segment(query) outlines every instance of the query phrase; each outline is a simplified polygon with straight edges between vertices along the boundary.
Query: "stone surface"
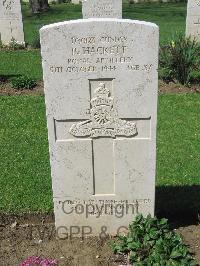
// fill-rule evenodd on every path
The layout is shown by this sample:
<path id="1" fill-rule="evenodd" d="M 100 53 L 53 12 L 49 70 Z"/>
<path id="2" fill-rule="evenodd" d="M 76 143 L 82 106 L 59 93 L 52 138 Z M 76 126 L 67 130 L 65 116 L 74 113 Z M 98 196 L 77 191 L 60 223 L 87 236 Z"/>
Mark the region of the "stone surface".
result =
<path id="1" fill-rule="evenodd" d="M 64 22 L 43 27 L 40 31 L 44 78 L 46 109 L 48 128 L 55 214 L 56 225 L 59 235 L 63 236 L 67 233 L 71 234 L 88 232 L 98 236 L 102 231 L 114 235 L 128 225 L 137 213 L 154 214 L 155 171 L 156 153 L 156 130 L 158 78 L 157 74 L 158 60 L 158 28 L 155 24 L 144 22 L 116 19 L 89 19 Z"/>
<path id="2" fill-rule="evenodd" d="M 20 0 L 0 0 L 0 39 L 3 44 L 9 44 L 9 42 L 13 39 L 19 43 L 24 45 L 24 36 L 22 18 Z"/>
<path id="3" fill-rule="evenodd" d="M 100 0 L 102 1 L 96 0 L 83 0 L 82 3 L 82 11 L 83 17 L 84 19 L 89 18 L 122 18 L 122 0 Z"/>
<path id="4" fill-rule="evenodd" d="M 194 40 L 194 38 L 199 41 L 200 41 L 200 0 L 188 0 L 187 11 L 186 28 L 186 36 L 189 37 L 191 36 Z"/>
<path id="5" fill-rule="evenodd" d="M 81 3 L 81 0 L 72 0 L 71 2 L 74 4 L 78 4 Z"/>

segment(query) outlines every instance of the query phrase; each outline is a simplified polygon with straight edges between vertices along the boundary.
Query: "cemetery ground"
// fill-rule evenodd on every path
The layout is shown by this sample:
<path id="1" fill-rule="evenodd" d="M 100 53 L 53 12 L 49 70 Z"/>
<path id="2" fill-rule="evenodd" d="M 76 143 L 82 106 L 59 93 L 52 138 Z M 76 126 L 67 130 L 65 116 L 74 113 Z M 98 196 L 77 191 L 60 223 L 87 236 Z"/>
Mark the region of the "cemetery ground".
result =
<path id="1" fill-rule="evenodd" d="M 123 261 L 123 257 L 114 256 L 107 241 L 95 238 L 85 239 L 70 239 L 59 241 L 54 238 L 53 210 L 48 146 L 42 77 L 40 50 L 30 47 L 24 50 L 8 51 L 0 51 L 0 76 L 4 80 L 0 85 L 0 108 L 1 118 L 0 145 L 1 149 L 0 172 L 0 265 L 16 265 L 27 257 L 33 255 L 42 255 L 46 257 L 59 259 L 61 265 L 115 265 Z M 199 177 L 200 167 L 200 139 L 199 134 L 200 130 L 199 115 L 200 105 L 199 84 L 190 88 L 176 84 L 165 84 L 160 81 L 160 88 L 158 112 L 156 205 L 156 216 L 169 218 L 170 226 L 182 234 L 191 251 L 195 254 L 196 261 L 200 263 L 200 181 Z M 160 35 L 162 44 L 170 40 L 175 31 L 184 32 L 185 27 L 186 3 L 177 4 L 142 4 L 130 6 L 126 3 L 123 8 L 123 17 L 127 18 L 144 20 L 157 23 L 160 27 Z M 25 35 L 26 42 L 31 45 L 38 40 L 38 30 L 41 26 L 54 22 L 81 18 L 81 7 L 77 5 L 53 5 L 51 10 L 45 14 L 32 17 L 28 16 L 28 5 L 22 4 Z M 27 75 L 36 80 L 38 85 L 36 89 L 19 91 L 11 88 L 9 80 L 11 76 Z"/>

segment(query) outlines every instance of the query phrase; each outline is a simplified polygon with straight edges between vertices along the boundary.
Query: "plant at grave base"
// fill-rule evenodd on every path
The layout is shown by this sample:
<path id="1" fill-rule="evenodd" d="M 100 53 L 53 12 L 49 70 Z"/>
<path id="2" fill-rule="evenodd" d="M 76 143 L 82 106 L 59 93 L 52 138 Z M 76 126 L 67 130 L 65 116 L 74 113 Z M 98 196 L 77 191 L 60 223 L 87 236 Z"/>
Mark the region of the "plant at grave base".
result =
<path id="1" fill-rule="evenodd" d="M 44 266 L 54 266 L 58 265 L 58 264 L 57 260 L 54 260 L 45 258 L 30 256 L 32 257 L 27 258 L 25 261 L 18 265 L 21 266 L 39 266 L 37 265 Z"/>
<path id="2" fill-rule="evenodd" d="M 188 85 L 192 79 L 192 73 L 195 71 L 200 71 L 200 44 L 196 41 L 179 34 L 167 45 L 160 48 L 160 66 L 159 73 L 161 78 L 167 82 L 176 80 L 184 85 Z"/>
<path id="3" fill-rule="evenodd" d="M 25 47 L 25 45 L 16 41 L 13 37 L 9 43 L 8 48 L 12 50 L 17 50 L 26 48 Z"/>
<path id="4" fill-rule="evenodd" d="M 149 214 L 146 219 L 142 215 L 138 215 L 135 220 L 129 226 L 129 230 L 127 236 L 118 236 L 116 241 L 111 243 L 112 248 L 115 253 L 122 254 L 126 254 L 130 259 L 130 263 L 135 266 L 192 266 L 196 265 L 187 247 L 183 243 L 182 238 L 178 234 L 171 230 L 170 230 L 166 219 L 162 219 L 152 218 Z"/>
<path id="5" fill-rule="evenodd" d="M 36 81 L 30 78 L 31 77 L 23 76 L 18 76 L 20 77 L 16 77 L 11 80 L 11 84 L 14 89 L 33 89 L 36 85 Z"/>
<path id="6" fill-rule="evenodd" d="M 193 83 L 200 84 L 200 71 L 193 71 L 191 74 L 191 83 Z"/>
<path id="7" fill-rule="evenodd" d="M 2 43 L 1 39 L 0 41 L 0 49 L 9 49 L 9 46 Z"/>
<path id="8" fill-rule="evenodd" d="M 0 75 L 0 84 L 6 82 L 8 80 L 8 76 L 6 75 Z"/>

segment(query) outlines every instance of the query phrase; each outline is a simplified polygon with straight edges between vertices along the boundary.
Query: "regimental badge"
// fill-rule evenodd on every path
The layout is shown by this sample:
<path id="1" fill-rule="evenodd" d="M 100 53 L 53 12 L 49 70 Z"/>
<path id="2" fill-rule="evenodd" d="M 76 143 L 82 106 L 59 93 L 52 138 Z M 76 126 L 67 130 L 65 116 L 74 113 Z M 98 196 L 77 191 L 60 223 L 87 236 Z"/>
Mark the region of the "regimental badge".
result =
<path id="1" fill-rule="evenodd" d="M 89 137 L 93 138 L 104 137 L 109 137 L 114 138 L 117 136 L 122 136 L 131 137 L 137 134 L 137 130 L 135 122 L 130 122 L 123 119 L 118 118 L 117 113 L 113 105 L 115 100 L 111 96 L 110 89 L 106 88 L 105 83 L 100 83 L 98 87 L 94 92 L 94 96 L 90 102 L 91 106 L 90 111 L 90 120 L 83 121 L 76 124 L 73 124 L 69 131 L 73 136 L 78 137 Z"/>

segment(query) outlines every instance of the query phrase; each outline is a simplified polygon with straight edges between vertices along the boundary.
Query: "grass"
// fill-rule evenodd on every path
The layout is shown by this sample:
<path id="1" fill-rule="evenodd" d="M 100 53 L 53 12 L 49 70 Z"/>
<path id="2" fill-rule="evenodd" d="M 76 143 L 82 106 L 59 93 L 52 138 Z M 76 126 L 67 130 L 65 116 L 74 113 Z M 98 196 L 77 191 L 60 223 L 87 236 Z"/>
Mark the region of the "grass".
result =
<path id="1" fill-rule="evenodd" d="M 0 98 L 1 125 L 0 138 L 1 153 L 0 168 L 0 212 L 13 212 L 17 213 L 30 211 L 33 212 L 47 212 L 52 211 L 52 203 L 51 182 L 49 160 L 44 98 L 41 96 L 4 96 Z M 199 208 L 200 202 L 199 178 L 200 166 L 200 156 L 199 152 L 200 148 L 200 126 L 199 121 L 200 99 L 200 95 L 196 94 L 181 95 L 175 95 L 166 94 L 159 96 L 157 156 L 157 188 L 170 188 L 172 192 L 166 191 L 160 198 L 160 193 L 158 193 L 159 205 L 165 204 L 165 208 L 176 206 L 175 202 L 179 202 L 178 208 L 187 208 L 181 204 L 185 199 L 190 208 Z M 186 188 L 187 192 L 176 194 L 182 187 Z M 194 187 L 199 189 L 194 191 Z"/>
<path id="2" fill-rule="evenodd" d="M 42 79 L 42 74 L 41 57 L 39 51 L 35 50 L 31 51 L 19 50 L 21 51 L 0 51 L 0 75 L 12 76 L 27 75 L 33 78 L 33 79 L 40 80 Z"/>
<path id="3" fill-rule="evenodd" d="M 159 25 L 160 29 L 160 43 L 166 43 L 177 32 L 184 32 L 185 28 L 186 12 L 186 3 L 150 3 L 129 5 L 126 2 L 123 6 L 123 17 L 126 18 L 143 20 L 153 22 Z M 27 43 L 32 44 L 39 35 L 39 30 L 42 26 L 56 22 L 81 18 L 81 5 L 63 4 L 51 5 L 50 11 L 39 15 L 30 16 L 27 2 L 22 4 L 25 38 Z M 8 75 L 13 74 L 28 75 L 32 78 L 42 80 L 41 58 L 39 49 L 34 51 L 26 51 L 0 52 L 0 75 Z"/>
<path id="4" fill-rule="evenodd" d="M 186 12 L 186 3 L 152 3 L 138 4 L 130 5 L 125 3 L 123 6 L 123 18 L 142 20 L 156 23 L 160 28 L 160 37 L 161 43 L 166 42 L 176 32 L 184 32 L 185 28 Z M 81 5 L 63 4 L 51 5 L 51 8 L 49 12 L 34 16 L 29 16 L 28 4 L 23 4 L 23 15 L 25 36 L 26 42 L 31 43 L 38 34 L 39 29 L 43 26 L 49 24 L 62 21 L 82 18 L 81 9 Z"/>
<path id="5" fill-rule="evenodd" d="M 47 134 L 44 101 L 43 97 L 20 96 L 18 97 L 5 97 L 0 97 L 1 127 L 0 136 L 1 156 L 0 167 L 1 171 L 0 178 L 0 209 L 8 212 L 13 211 L 17 212 L 24 211 L 47 211 L 52 208 L 51 187 L 50 168 L 49 163 Z"/>
<path id="6" fill-rule="evenodd" d="M 165 43 L 169 41 L 173 37 L 176 32 L 184 32 L 185 30 L 186 12 L 186 3 L 147 3 L 143 4 L 138 4 L 130 6 L 129 5 L 125 5 L 123 9 L 123 17 L 132 19 L 141 20 L 147 21 L 155 23 L 159 26 L 160 30 L 160 43 Z"/>
<path id="7" fill-rule="evenodd" d="M 65 4 L 61 4 L 51 5 L 51 9 L 49 11 L 42 14 L 34 15 L 35 16 L 30 16 L 29 12 L 28 5 L 27 3 L 23 3 L 22 7 L 25 37 L 26 42 L 31 44 L 35 38 L 39 35 L 39 30 L 42 26 L 50 24 L 67 20 L 76 19 L 80 19 L 82 15 L 81 14 L 81 6 L 79 5 Z"/>
<path id="8" fill-rule="evenodd" d="M 200 112 L 200 96 L 197 94 L 171 94 L 167 95 L 161 95 L 160 98 L 158 114 L 158 158 L 157 162 L 158 172 L 158 185 L 191 185 L 200 184 L 200 180 L 199 176 L 200 170 L 200 125 L 199 121 L 200 117 L 199 110 Z"/>

